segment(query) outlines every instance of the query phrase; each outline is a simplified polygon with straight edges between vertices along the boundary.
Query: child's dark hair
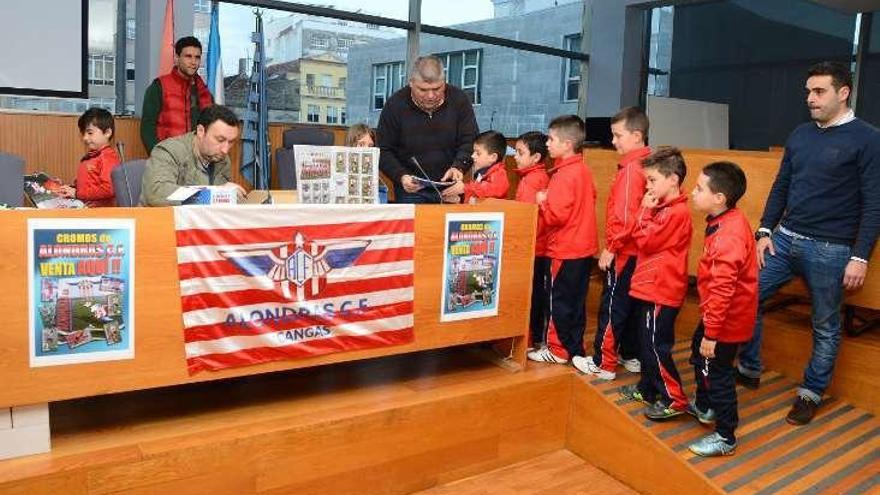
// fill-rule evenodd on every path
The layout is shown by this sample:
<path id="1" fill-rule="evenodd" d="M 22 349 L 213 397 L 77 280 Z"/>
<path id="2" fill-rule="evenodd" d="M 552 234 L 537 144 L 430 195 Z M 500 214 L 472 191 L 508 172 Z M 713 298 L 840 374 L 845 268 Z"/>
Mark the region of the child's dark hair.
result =
<path id="1" fill-rule="evenodd" d="M 176 56 L 179 56 L 184 48 L 189 47 L 195 47 L 202 51 L 202 45 L 198 38 L 191 36 L 185 36 L 177 40 L 174 47 Z"/>
<path id="2" fill-rule="evenodd" d="M 540 154 L 541 157 L 540 162 L 544 162 L 548 159 L 547 136 L 539 131 L 529 131 L 519 136 L 516 140 L 522 142 L 531 154 Z"/>
<path id="3" fill-rule="evenodd" d="M 724 194 L 727 208 L 734 208 L 740 198 L 744 195 L 747 185 L 747 181 L 746 176 L 741 168 L 737 164 L 726 161 L 720 161 L 708 164 L 702 169 L 702 173 L 709 177 L 708 185 L 711 192 Z"/>
<path id="4" fill-rule="evenodd" d="M 478 144 L 484 147 L 489 154 L 495 153 L 497 156 L 497 162 L 503 161 L 506 154 L 507 147 L 507 143 L 504 135 L 499 132 L 490 130 L 482 133 L 477 136 L 474 142 L 474 146 Z"/>
<path id="5" fill-rule="evenodd" d="M 580 152 L 583 148 L 586 137 L 585 126 L 584 121 L 576 115 L 563 115 L 555 118 L 551 121 L 548 127 L 549 130 L 555 130 L 562 140 L 569 140 L 573 142 L 575 152 Z"/>
<path id="6" fill-rule="evenodd" d="M 649 119 L 643 110 L 637 107 L 625 107 L 612 117 L 610 121 L 612 125 L 622 121 L 625 129 L 630 132 L 641 132 L 643 141 L 647 142 L 649 127 Z"/>
<path id="7" fill-rule="evenodd" d="M 682 155 L 678 148 L 665 146 L 659 148 L 642 161 L 644 169 L 656 169 L 662 176 L 667 177 L 674 174 L 678 176 L 680 186 L 683 183 L 687 173 L 686 165 Z"/>
<path id="8" fill-rule="evenodd" d="M 105 133 L 109 128 L 115 136 L 115 125 L 113 115 L 106 109 L 96 107 L 92 107 L 85 111 L 79 118 L 77 124 L 81 134 L 85 132 L 86 128 L 91 124 Z"/>

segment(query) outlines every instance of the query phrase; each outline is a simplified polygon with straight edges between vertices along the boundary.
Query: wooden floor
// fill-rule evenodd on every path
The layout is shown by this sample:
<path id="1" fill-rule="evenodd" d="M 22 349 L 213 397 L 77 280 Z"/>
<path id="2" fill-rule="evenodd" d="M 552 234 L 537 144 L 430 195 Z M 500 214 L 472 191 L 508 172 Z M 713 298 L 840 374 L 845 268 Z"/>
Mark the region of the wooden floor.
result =
<path id="1" fill-rule="evenodd" d="M 604 495 L 629 495 L 638 493 L 600 470 L 588 464 L 581 458 L 566 450 L 559 450 L 533 459 L 468 478 L 452 482 L 430 489 L 418 492 L 417 495 L 520 495 L 524 494 L 543 495 L 575 495 L 600 493 Z"/>

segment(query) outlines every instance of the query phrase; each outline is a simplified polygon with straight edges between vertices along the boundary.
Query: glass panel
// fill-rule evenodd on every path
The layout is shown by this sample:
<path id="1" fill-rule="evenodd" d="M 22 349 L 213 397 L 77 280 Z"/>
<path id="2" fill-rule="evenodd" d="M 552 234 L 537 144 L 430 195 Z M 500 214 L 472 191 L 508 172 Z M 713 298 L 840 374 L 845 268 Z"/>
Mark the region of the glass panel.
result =
<path id="1" fill-rule="evenodd" d="M 285 3 L 312 4 L 330 8 L 341 11 L 354 12 L 400 20 L 407 20 L 409 15 L 409 9 L 408 0 L 384 0 L 380 2 L 371 2 L 367 4 L 361 0 L 335 0 L 331 3 L 327 2 L 307 2 L 300 0 L 281 0 Z M 339 23 L 344 23 L 349 22 L 340 20 Z M 372 27 L 379 27 L 370 25 Z"/>
<path id="2" fill-rule="evenodd" d="M 808 67 L 817 60 L 836 60 L 849 63 L 852 53 L 855 16 L 805 0 L 730 0 L 732 1 L 678 4 L 674 9 L 652 11 L 650 73 L 660 76 L 668 75 L 668 97 L 728 104 L 729 111 L 729 139 L 731 148 L 765 150 L 770 146 L 782 145 L 793 128 L 809 118 L 804 100 L 803 87 Z M 664 86 L 658 77 L 654 84 L 655 91 Z"/>
<path id="3" fill-rule="evenodd" d="M 864 54 L 856 112 L 858 116 L 876 126 L 880 125 L 880 12 L 874 12 L 868 47 Z"/>
<path id="4" fill-rule="evenodd" d="M 387 69 L 359 54 L 386 50 L 388 40 L 405 39 L 405 31 L 397 29 L 275 10 L 263 9 L 263 18 L 266 47 L 270 122 L 325 122 L 325 116 L 314 116 L 329 107 L 337 108 L 337 116 L 355 98 L 364 109 L 381 108 L 389 95 Z M 220 2 L 221 45 L 225 77 L 224 82 L 226 103 L 238 111 L 243 109 L 247 91 L 247 79 L 252 68 L 253 44 L 249 39 L 255 25 L 253 7 Z M 394 1 L 377 2 L 361 12 L 378 15 L 390 15 L 388 10 L 403 6 L 402 12 L 406 13 L 406 2 Z M 362 7 L 351 0 L 333 3 L 336 9 L 355 11 Z M 366 119 L 372 110 L 359 115 L 349 112 L 350 122 Z M 396 61 L 404 61 L 405 47 L 397 52 Z M 311 114 L 309 104 L 319 109 Z M 358 82 L 349 84 L 355 74 Z"/>
<path id="5" fill-rule="evenodd" d="M 475 85 L 477 81 L 477 68 L 467 68 L 464 73 L 464 78 L 463 85 L 468 86 Z"/>
<path id="6" fill-rule="evenodd" d="M 461 53 L 455 53 L 453 54 L 448 54 L 448 64 L 446 68 L 447 76 L 447 82 L 456 86 L 462 86 L 462 67 L 463 57 Z"/>

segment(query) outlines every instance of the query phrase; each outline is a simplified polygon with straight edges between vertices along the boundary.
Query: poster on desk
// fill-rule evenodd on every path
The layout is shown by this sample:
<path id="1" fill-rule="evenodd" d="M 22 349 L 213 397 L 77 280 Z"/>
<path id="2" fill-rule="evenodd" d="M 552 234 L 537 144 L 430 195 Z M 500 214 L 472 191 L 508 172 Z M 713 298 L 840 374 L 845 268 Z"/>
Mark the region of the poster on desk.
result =
<path id="1" fill-rule="evenodd" d="M 289 359 L 303 359 L 321 355 L 409 343 L 413 341 L 415 210 L 414 205 L 275 205 L 270 209 L 257 204 L 230 208 L 174 208 L 186 364 L 190 374 Z"/>
<path id="2" fill-rule="evenodd" d="M 378 175 L 379 149 L 374 147 L 315 146 L 307 145 L 294 145 L 294 151 L 298 198 L 300 203 L 315 204 L 379 204 Z"/>
<path id="3" fill-rule="evenodd" d="M 135 223 L 133 219 L 68 218 L 64 219 L 28 219 L 29 330 L 30 366 L 37 367 L 134 358 L 134 309 L 133 305 L 134 277 L 134 243 Z"/>
<path id="4" fill-rule="evenodd" d="M 504 213 L 447 213 L 445 222 L 443 282 L 441 308 L 441 321 L 445 322 L 465 319 L 495 316 L 498 314 L 498 298 L 500 289 L 501 261 L 504 219 Z"/>

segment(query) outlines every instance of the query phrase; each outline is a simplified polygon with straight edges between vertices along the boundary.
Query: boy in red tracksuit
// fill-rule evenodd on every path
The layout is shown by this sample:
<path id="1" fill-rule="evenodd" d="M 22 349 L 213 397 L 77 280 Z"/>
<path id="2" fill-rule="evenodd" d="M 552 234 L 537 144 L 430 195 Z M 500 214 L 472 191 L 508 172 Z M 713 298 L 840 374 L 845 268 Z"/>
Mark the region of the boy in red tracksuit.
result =
<path id="1" fill-rule="evenodd" d="M 458 196 L 464 193 L 464 204 L 476 204 L 477 200 L 491 198 L 506 199 L 509 187 L 509 182 L 504 161 L 506 155 L 507 145 L 505 137 L 497 131 L 487 131 L 477 136 L 473 145 L 473 152 L 471 157 L 473 161 L 473 180 L 466 183 L 458 181 L 441 192 L 445 202 L 457 202 Z"/>
<path id="2" fill-rule="evenodd" d="M 675 320 L 686 296 L 688 279 L 687 262 L 692 230 L 691 217 L 687 207 L 687 196 L 681 193 L 680 187 L 686 175 L 686 166 L 679 149 L 666 147 L 657 150 L 642 162 L 647 182 L 646 191 L 632 236 L 638 248 L 636 267 L 631 280 L 630 295 L 636 299 L 636 313 L 640 319 L 641 373 L 639 384 L 622 387 L 619 394 L 626 399 L 643 401 L 648 405 L 643 414 L 650 419 L 665 419 L 685 413 L 688 409 L 688 401 L 681 384 L 681 380 L 672 357 Z"/>
<path id="3" fill-rule="evenodd" d="M 735 205 L 746 191 L 746 176 L 738 166 L 729 162 L 716 162 L 705 166 L 692 193 L 694 209 L 708 214 L 703 253 L 699 263 L 697 278 L 702 318 L 693 336 L 691 362 L 695 366 L 696 384 L 696 399 L 690 410 L 702 424 L 715 422 L 715 432 L 688 446 L 691 451 L 702 456 L 734 455 L 736 446 L 735 429 L 738 423 L 734 361 L 739 345 L 751 339 L 758 309 L 757 264 L 755 241 L 748 219 Z"/>
<path id="4" fill-rule="evenodd" d="M 547 228 L 547 254 L 550 259 L 550 309 L 546 345 L 526 353 L 530 360 L 551 363 L 564 364 L 574 357 L 584 355 L 583 336 L 586 323 L 585 301 L 590 273 L 598 246 L 595 210 L 596 192 L 591 172 L 584 162 L 581 150 L 585 137 L 584 122 L 574 114 L 555 118 L 550 123 L 547 144 L 549 156 L 555 160 L 547 190 L 536 194 L 540 217 Z"/>
<path id="5" fill-rule="evenodd" d="M 520 135 L 515 144 L 515 159 L 517 166 L 516 172 L 520 177 L 515 197 L 516 201 L 536 203 L 537 193 L 547 189 L 549 180 L 544 161 L 548 155 L 546 142 L 548 137 L 541 132 L 532 131 Z M 549 279 L 550 261 L 546 254 L 546 229 L 540 215 L 537 222 L 530 319 L 530 348 L 539 348 L 545 344 L 549 305 Z"/>
<path id="6" fill-rule="evenodd" d="M 632 372 L 640 372 L 637 320 L 634 310 L 634 300 L 629 294 L 630 282 L 635 269 L 638 250 L 631 234 L 640 209 L 646 182 L 641 163 L 652 151 L 645 144 L 650 123 L 644 111 L 636 107 L 626 107 L 611 118 L 612 143 L 621 157 L 607 202 L 605 231 L 606 235 L 606 246 L 599 257 L 598 265 L 606 274 L 598 316 L 598 325 L 593 346 L 593 356 L 573 358 L 572 364 L 578 371 L 607 380 L 616 379 L 616 368 L 619 363 Z"/>
<path id="7" fill-rule="evenodd" d="M 78 120 L 78 125 L 83 141 L 87 148 L 87 152 L 80 161 L 74 186 L 63 186 L 59 192 L 62 197 L 81 199 L 88 207 L 109 207 L 116 206 L 114 189 L 111 178 L 111 172 L 121 161 L 116 151 L 110 144 L 114 131 L 114 119 L 110 112 L 101 108 L 89 108 Z"/>

